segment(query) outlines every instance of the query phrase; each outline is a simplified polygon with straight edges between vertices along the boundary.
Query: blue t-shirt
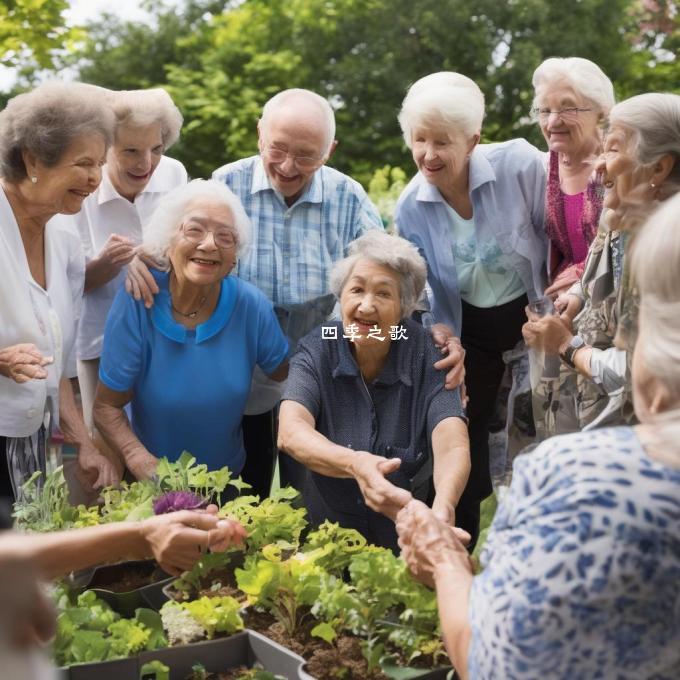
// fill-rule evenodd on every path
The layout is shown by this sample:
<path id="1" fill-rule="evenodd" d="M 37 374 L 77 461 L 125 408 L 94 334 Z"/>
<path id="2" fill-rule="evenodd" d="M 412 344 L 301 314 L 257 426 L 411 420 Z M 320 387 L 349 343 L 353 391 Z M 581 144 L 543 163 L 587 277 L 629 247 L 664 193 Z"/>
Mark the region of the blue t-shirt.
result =
<path id="1" fill-rule="evenodd" d="M 177 323 L 172 315 L 168 273 L 154 272 L 160 291 L 150 311 L 121 289 L 117 294 L 107 318 L 99 374 L 101 382 L 114 391 L 134 391 L 131 405 L 132 429 L 147 449 L 155 455 L 176 460 L 185 449 L 212 470 L 227 465 L 235 475 L 240 472 L 245 461 L 241 427 L 241 421 L 256 363 L 266 374 L 272 373 L 287 356 L 288 344 L 280 329 L 271 304 L 259 290 L 234 276 L 223 279 L 217 305 L 211 317 L 192 331 Z"/>

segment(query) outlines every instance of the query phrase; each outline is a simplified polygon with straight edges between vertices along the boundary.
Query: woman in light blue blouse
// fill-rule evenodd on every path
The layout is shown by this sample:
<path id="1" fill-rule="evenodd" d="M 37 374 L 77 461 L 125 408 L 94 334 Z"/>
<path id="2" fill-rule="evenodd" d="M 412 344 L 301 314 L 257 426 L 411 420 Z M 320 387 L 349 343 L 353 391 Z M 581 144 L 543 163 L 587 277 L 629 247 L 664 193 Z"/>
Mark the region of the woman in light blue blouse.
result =
<path id="1" fill-rule="evenodd" d="M 636 244 L 633 269 L 641 295 L 640 330 L 633 361 L 633 386 L 636 412 L 641 426 L 619 427 L 555 437 L 541 444 L 538 449 L 517 459 L 509 492 L 500 504 L 482 554 L 483 572 L 474 578 L 467 553 L 449 529 L 424 506 L 414 501 L 399 514 L 397 524 L 404 556 L 415 575 L 436 587 L 445 645 L 461 678 L 606 678 L 671 680 L 680 676 L 680 442 L 680 197 L 668 201 L 643 229 Z"/>
<path id="2" fill-rule="evenodd" d="M 445 324 L 459 337 L 466 352 L 465 365 L 472 466 L 470 481 L 459 506 L 457 520 L 475 538 L 478 531 L 480 501 L 491 492 L 488 459 L 488 424 L 493 415 L 498 390 L 504 371 L 503 352 L 512 349 L 520 340 L 526 302 L 542 295 L 545 287 L 545 262 L 547 243 L 543 226 L 546 176 L 544 155 L 525 141 L 519 139 L 496 144 L 479 144 L 485 97 L 474 82 L 461 74 L 442 72 L 423 77 L 411 87 L 403 103 L 399 118 L 407 146 L 411 149 L 418 172 L 400 196 L 394 218 L 400 234 L 416 244 L 427 261 L 432 321 Z"/>

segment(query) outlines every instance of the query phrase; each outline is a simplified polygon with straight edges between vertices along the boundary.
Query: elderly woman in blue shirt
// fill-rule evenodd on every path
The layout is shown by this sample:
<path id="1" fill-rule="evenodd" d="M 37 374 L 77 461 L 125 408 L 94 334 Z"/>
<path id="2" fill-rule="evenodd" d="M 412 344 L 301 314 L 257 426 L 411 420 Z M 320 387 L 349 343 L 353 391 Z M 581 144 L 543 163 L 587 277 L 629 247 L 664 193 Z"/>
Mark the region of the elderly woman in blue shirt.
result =
<path id="1" fill-rule="evenodd" d="M 186 449 L 211 470 L 227 465 L 237 475 L 246 462 L 240 425 L 255 365 L 275 380 L 286 378 L 288 344 L 280 329 L 270 302 L 253 286 L 231 275 L 238 253 L 249 244 L 250 223 L 238 199 L 228 188 L 214 181 L 196 180 L 177 190 L 159 206 L 147 226 L 144 241 L 145 252 L 168 264 L 168 271 L 153 271 L 160 292 L 151 310 L 120 289 L 107 318 L 94 411 L 95 423 L 110 446 L 121 454 L 129 470 L 138 478 L 153 476 L 160 455 L 174 460 Z M 131 423 L 122 409 L 131 403 Z"/>
<path id="2" fill-rule="evenodd" d="M 396 236 L 372 230 L 351 244 L 348 257 L 335 264 L 331 274 L 331 289 L 340 301 L 342 320 L 319 327 L 301 340 L 293 357 L 279 417 L 279 447 L 309 469 L 304 488 L 304 499 L 314 525 L 329 520 L 360 531 L 371 542 L 397 550 L 397 538 L 393 520 L 397 512 L 414 496 L 426 499 L 434 482 L 434 512 L 446 523 L 455 523 L 455 509 L 469 474 L 469 452 L 466 423 L 459 390 L 446 390 L 443 372 L 433 368 L 439 352 L 426 329 L 409 319 L 427 278 L 425 263 L 413 245 Z"/>
<path id="3" fill-rule="evenodd" d="M 465 352 L 465 383 L 468 399 L 472 469 L 468 485 L 459 505 L 458 518 L 462 526 L 475 537 L 478 533 L 480 501 L 491 492 L 488 457 L 488 426 L 494 412 L 498 389 L 504 372 L 503 352 L 512 349 L 522 338 L 521 330 L 528 300 L 541 296 L 546 284 L 545 269 L 547 243 L 543 227 L 546 174 L 544 155 L 522 139 L 492 144 L 479 144 L 484 110 L 484 95 L 473 81 L 458 73 L 442 72 L 423 77 L 411 87 L 403 103 L 399 119 L 407 146 L 411 149 L 418 172 L 404 190 L 396 206 L 395 221 L 400 234 L 415 244 L 428 262 L 429 300 L 434 322 L 446 324 L 460 339 Z"/>

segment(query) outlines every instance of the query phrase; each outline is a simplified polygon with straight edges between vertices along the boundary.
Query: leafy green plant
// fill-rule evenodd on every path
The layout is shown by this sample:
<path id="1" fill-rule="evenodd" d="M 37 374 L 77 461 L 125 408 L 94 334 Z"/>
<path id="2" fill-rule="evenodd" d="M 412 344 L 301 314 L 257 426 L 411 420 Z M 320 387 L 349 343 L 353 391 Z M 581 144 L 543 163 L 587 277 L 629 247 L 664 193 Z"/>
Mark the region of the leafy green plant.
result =
<path id="1" fill-rule="evenodd" d="M 161 609 L 160 614 L 164 628 L 167 632 L 171 644 L 186 643 L 203 638 L 212 639 L 216 633 L 223 633 L 229 635 L 243 629 L 244 625 L 240 613 L 240 603 L 232 597 L 202 597 L 196 600 L 180 603 L 172 601 L 165 603 Z"/>
<path id="2" fill-rule="evenodd" d="M 348 566 L 352 556 L 363 551 L 371 551 L 376 549 L 372 546 L 368 546 L 366 540 L 358 531 L 341 527 L 338 523 L 326 521 L 315 530 L 309 533 L 302 552 L 314 551 L 319 550 L 324 552 L 315 559 L 316 563 L 327 571 L 338 575 Z"/>
<path id="3" fill-rule="evenodd" d="M 322 578 L 325 574 L 324 570 L 315 563 L 315 553 L 298 553 L 287 559 L 281 559 L 281 550 L 273 546 L 268 546 L 258 555 L 252 555 L 247 558 L 243 569 L 236 569 L 235 573 L 238 586 L 248 597 L 250 603 L 263 607 L 273 615 L 289 635 L 293 635 L 301 622 L 303 615 L 303 606 L 311 607 L 317 599 L 320 591 Z"/>
<path id="4" fill-rule="evenodd" d="M 140 680 L 170 680 L 170 668 L 158 660 L 154 660 L 144 664 L 140 670 Z"/>
<path id="5" fill-rule="evenodd" d="M 158 613 L 148 609 L 138 609 L 133 619 L 123 619 L 91 591 L 82 592 L 73 603 L 69 594 L 63 588 L 57 591 L 57 605 L 60 612 L 57 619 L 57 632 L 54 644 L 55 659 L 59 665 L 69 665 L 87 662 L 96 662 L 125 657 L 147 650 L 152 650 L 167 646 L 167 642 Z"/>
<path id="6" fill-rule="evenodd" d="M 87 508 L 83 505 L 77 506 L 70 505 L 68 499 L 68 488 L 63 472 L 63 467 L 59 467 L 43 477 L 42 471 L 36 471 L 24 484 L 22 488 L 22 495 L 15 505 L 13 514 L 19 529 L 40 533 L 75 527 L 91 526 L 98 524 L 99 518 L 97 507 Z"/>
<path id="7" fill-rule="evenodd" d="M 249 553 L 255 553 L 266 545 L 274 543 L 294 550 L 298 549 L 301 532 L 307 524 L 305 517 L 307 511 L 303 508 L 295 508 L 290 504 L 299 494 L 294 488 L 285 487 L 274 491 L 270 497 L 260 502 L 259 496 L 241 496 L 225 504 L 219 514 L 224 517 L 231 517 L 242 523 L 248 533 L 245 550 Z"/>

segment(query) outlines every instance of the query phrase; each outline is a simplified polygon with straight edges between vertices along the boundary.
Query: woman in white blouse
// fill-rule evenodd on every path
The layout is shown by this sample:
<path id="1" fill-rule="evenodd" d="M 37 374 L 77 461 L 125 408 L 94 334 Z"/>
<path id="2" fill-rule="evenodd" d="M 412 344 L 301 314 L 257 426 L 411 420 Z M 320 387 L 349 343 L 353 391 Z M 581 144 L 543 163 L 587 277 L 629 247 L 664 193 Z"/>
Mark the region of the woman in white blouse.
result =
<path id="1" fill-rule="evenodd" d="M 62 216 L 78 213 L 85 198 L 97 189 L 113 128 L 113 117 L 98 88 L 76 83 L 49 83 L 11 99 L 0 118 L 0 312 L 0 496 L 16 496 L 26 478 L 37 470 L 45 470 L 45 445 L 53 424 L 58 423 L 67 441 L 77 444 L 81 476 L 92 486 L 110 485 L 115 479 L 115 469 L 92 444 L 75 403 L 70 378 L 75 376 L 74 344 L 83 288 L 84 263 L 78 238 Z"/>
<path id="2" fill-rule="evenodd" d="M 108 152 L 99 188 L 84 201 L 82 210 L 74 218 L 83 243 L 87 260 L 83 309 L 77 338 L 78 368 L 84 419 L 89 430 L 93 433 L 92 408 L 96 386 L 106 318 L 118 288 L 124 280 L 126 266 L 134 255 L 135 246 L 141 243 L 143 228 L 164 195 L 187 182 L 187 173 L 180 162 L 162 154 L 177 141 L 182 123 L 182 116 L 165 89 L 111 92 L 110 101 L 116 120 L 113 144 Z"/>

